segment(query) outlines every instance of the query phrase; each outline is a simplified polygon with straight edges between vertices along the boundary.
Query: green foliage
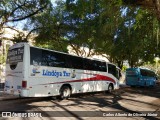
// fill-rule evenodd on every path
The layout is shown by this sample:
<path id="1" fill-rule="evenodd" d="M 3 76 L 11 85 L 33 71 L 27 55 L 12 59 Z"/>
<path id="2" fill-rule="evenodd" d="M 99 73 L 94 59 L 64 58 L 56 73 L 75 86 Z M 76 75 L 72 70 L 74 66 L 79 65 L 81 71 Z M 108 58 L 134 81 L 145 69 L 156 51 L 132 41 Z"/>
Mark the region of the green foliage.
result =
<path id="1" fill-rule="evenodd" d="M 122 69 L 123 72 L 125 72 L 127 68 L 127 66 L 123 66 Z"/>
<path id="2" fill-rule="evenodd" d="M 67 51 L 65 49 L 68 45 L 75 46 L 75 50 L 78 50 L 81 46 L 86 47 L 90 49 L 94 49 L 95 53 L 106 54 L 110 56 L 110 61 L 116 63 L 121 68 L 122 68 L 124 60 L 128 60 L 131 66 L 138 66 L 142 64 L 146 61 L 153 61 L 154 56 L 159 54 L 159 46 L 156 41 L 157 39 L 157 30 L 159 27 L 159 23 L 156 18 L 152 13 L 147 10 L 144 10 L 140 8 L 132 7 L 126 7 L 121 5 L 121 1 L 103 0 L 97 1 L 87 0 L 76 0 L 78 1 L 67 0 L 66 3 L 62 1 L 57 2 L 57 7 L 52 7 L 44 12 L 39 16 L 34 17 L 31 22 L 34 24 L 34 27 L 41 27 L 35 32 L 39 33 L 36 39 L 37 46 L 38 45 L 45 47 L 62 51 Z M 121 13 L 125 11 L 125 15 Z"/>
<path id="3" fill-rule="evenodd" d="M 0 16 L 1 20 L 1 24 L 9 22 L 14 22 L 18 21 L 23 20 L 37 14 L 43 10 L 45 8 L 47 8 L 48 3 L 49 5 L 49 0 L 41 1 L 43 0 L 16 0 L 18 1 L 10 0 L 1 0 L 0 3 L 0 10 L 1 8 L 0 12 L 1 18 Z"/>
<path id="4" fill-rule="evenodd" d="M 74 0 L 58 1 L 56 2 L 57 6 L 51 5 L 50 1 L 34 0 L 30 1 L 30 0 L 21 1 L 23 0 L 14 1 L 8 0 L 2 0 L 0 3 L 1 9 L 0 13 L 2 14 L 1 21 L 1 26 L 5 23 L 9 22 L 13 22 L 21 20 L 26 19 L 28 20 L 26 24 L 24 29 L 34 33 L 38 36 L 35 39 L 36 46 L 67 52 L 67 46 L 71 45 L 78 55 L 83 55 L 79 53 L 79 47 L 87 47 L 94 50 L 94 54 L 105 54 L 109 55 L 109 60 L 117 64 L 121 68 L 123 68 L 123 61 L 128 59 L 130 66 L 139 66 L 146 62 L 153 62 L 155 56 L 160 56 L 160 46 L 159 42 L 160 38 L 160 23 L 151 11 L 138 7 L 124 6 L 122 0 L 115 1 L 111 0 Z M 23 41 L 28 40 L 23 35 L 19 35 L 14 38 L 15 41 Z M 91 56 L 90 52 L 87 56 Z"/>
<path id="5" fill-rule="evenodd" d="M 62 12 L 64 8 L 64 3 L 59 2 L 60 6 L 55 8 L 52 6 L 51 6 L 40 15 L 32 17 L 30 21 L 27 22 L 34 27 L 33 29 L 36 34 L 38 34 L 38 35 L 35 39 L 36 44 L 37 46 L 46 48 L 51 49 L 67 52 L 67 40 L 64 36 L 64 32 L 66 27 L 63 23 L 63 18 L 62 20 L 63 14 Z M 26 26 L 26 28 L 30 29 L 30 26 Z"/>
<path id="6" fill-rule="evenodd" d="M 20 34 L 12 39 L 11 37 L 11 40 L 18 41 L 18 42 L 22 41 L 23 42 L 27 40 L 27 38 L 23 38 L 26 36 L 24 34 L 22 37 L 22 32 L 21 32 L 15 29 L 17 28 L 15 27 L 19 26 L 19 23 L 22 24 L 21 21 L 25 20 L 29 20 L 30 18 L 34 16 L 39 15 L 47 8 L 48 8 L 51 3 L 50 4 L 50 0 L 17 0 L 1 0 L 0 3 L 0 34 L 5 34 L 4 32 L 4 28 L 9 28 L 13 30 L 14 30 Z M 0 37 L 2 39 L 6 39 L 5 37 L 1 36 Z M 22 38 L 22 40 L 19 39 Z M 31 26 L 30 27 L 31 29 Z M 27 36 L 28 38 L 28 35 Z"/>
<path id="7" fill-rule="evenodd" d="M 155 71 L 158 76 L 160 79 L 160 60 L 157 61 L 153 61 L 152 63 L 148 62 L 145 62 L 143 66 L 144 67 L 148 68 L 154 71 L 154 73 Z"/>
<path id="8" fill-rule="evenodd" d="M 75 2 L 76 1 L 73 2 L 68 0 L 67 5 L 68 11 L 73 14 L 72 15 L 67 18 L 69 18 L 73 21 L 75 21 L 75 25 L 74 34 L 75 34 L 74 38 L 71 39 L 72 43 L 77 45 L 80 46 L 84 46 L 89 48 L 90 49 L 94 49 L 96 53 L 106 53 L 109 55 L 110 55 L 113 45 L 113 41 L 116 29 L 117 29 L 117 27 L 121 22 L 121 17 L 120 6 L 115 6 L 118 4 L 114 1 L 108 0 L 106 1 L 102 0 L 93 2 L 92 0 L 87 1 L 83 1 L 79 0 Z M 111 4 L 106 4 L 109 3 Z"/>

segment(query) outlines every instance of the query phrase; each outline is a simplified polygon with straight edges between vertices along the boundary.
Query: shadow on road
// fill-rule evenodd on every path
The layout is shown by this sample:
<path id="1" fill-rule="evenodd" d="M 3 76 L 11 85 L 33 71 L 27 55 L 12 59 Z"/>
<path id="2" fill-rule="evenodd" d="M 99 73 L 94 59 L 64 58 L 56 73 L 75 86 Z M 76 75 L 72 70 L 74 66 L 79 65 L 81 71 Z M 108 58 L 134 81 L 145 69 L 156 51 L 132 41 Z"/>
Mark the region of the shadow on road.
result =
<path id="1" fill-rule="evenodd" d="M 0 101 L 0 111 L 29 111 L 27 110 L 35 111 L 39 111 L 41 110 L 39 107 L 47 108 L 50 107 L 54 109 L 54 107 L 58 107 L 70 114 L 71 116 L 75 117 L 80 120 L 82 120 L 82 118 L 81 118 L 72 112 L 72 108 L 71 110 L 67 108 L 68 106 L 75 107 L 77 106 L 85 108 L 87 106 L 96 106 L 96 108 L 102 108 L 109 107 L 117 111 L 121 111 L 129 113 L 139 113 L 140 115 L 140 112 L 128 109 L 127 107 L 123 106 L 119 103 L 119 101 L 124 100 L 129 100 L 134 102 L 141 103 L 148 105 L 152 105 L 153 106 L 158 107 L 157 105 L 143 101 L 136 100 L 132 99 L 134 96 L 133 94 L 146 95 L 159 98 L 159 94 L 156 94 L 156 92 L 159 92 L 160 87 L 156 88 L 158 87 L 154 88 L 129 88 L 121 89 L 109 95 L 110 94 L 98 93 L 94 94 L 96 93 L 81 95 L 83 94 L 78 95 L 74 95 L 73 97 L 68 100 L 69 102 L 70 100 L 71 104 L 66 104 L 62 105 L 61 103 L 65 102 L 67 100 L 63 101 L 55 100 L 51 100 L 51 98 L 28 98 L 16 100 Z M 35 105 L 30 104 L 35 102 L 50 102 L 54 104 L 45 106 L 41 106 L 41 104 L 37 106 Z M 147 119 L 158 120 L 158 118 L 145 116 L 143 118 Z M 46 117 L 50 117 L 50 115 L 46 113 L 44 113 Z M 130 97 L 131 99 L 126 98 L 122 97 L 124 96 L 126 96 Z M 91 107 L 91 111 L 95 110 Z M 129 94 L 124 94 L 127 92 Z M 98 110 L 100 111 L 102 109 Z M 154 91 L 154 95 L 153 93 Z"/>

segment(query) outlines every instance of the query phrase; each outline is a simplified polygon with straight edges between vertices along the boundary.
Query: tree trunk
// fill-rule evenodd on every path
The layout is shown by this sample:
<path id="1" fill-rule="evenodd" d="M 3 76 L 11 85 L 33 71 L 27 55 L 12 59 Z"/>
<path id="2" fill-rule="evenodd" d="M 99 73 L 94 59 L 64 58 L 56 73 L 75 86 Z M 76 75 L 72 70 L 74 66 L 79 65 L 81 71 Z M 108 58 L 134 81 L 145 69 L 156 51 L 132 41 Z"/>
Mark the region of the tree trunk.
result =
<path id="1" fill-rule="evenodd" d="M 134 63 L 131 59 L 130 63 L 130 67 L 133 68 L 134 67 Z"/>
<path id="2" fill-rule="evenodd" d="M 117 64 L 120 69 L 122 69 L 123 65 L 123 61 L 119 60 L 116 59 Z"/>

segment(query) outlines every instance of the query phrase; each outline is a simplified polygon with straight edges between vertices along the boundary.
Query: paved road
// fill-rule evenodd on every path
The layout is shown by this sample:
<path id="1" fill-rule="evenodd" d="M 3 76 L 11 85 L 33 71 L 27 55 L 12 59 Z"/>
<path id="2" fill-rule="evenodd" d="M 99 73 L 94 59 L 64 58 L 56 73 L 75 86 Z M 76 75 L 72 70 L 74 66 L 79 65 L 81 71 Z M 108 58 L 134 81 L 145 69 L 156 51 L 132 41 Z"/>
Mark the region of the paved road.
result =
<path id="1" fill-rule="evenodd" d="M 0 97 L 0 111 L 18 111 L 19 113 L 23 113 L 29 111 L 33 111 L 30 113 L 37 112 L 42 112 L 42 116 L 46 116 L 41 118 L 40 117 L 22 118 L 18 117 L 6 118 L 0 118 L 0 119 L 9 120 L 19 120 L 26 119 L 28 120 L 33 119 L 31 120 L 38 119 L 42 120 L 45 119 L 49 120 L 52 119 L 63 120 L 69 119 L 74 120 L 78 119 L 83 120 L 81 119 L 89 120 L 91 119 L 91 115 L 93 120 L 102 119 L 107 119 L 112 120 L 121 119 L 126 120 L 131 119 L 136 120 L 155 119 L 159 119 L 153 115 L 156 115 L 154 114 L 153 114 L 149 117 L 144 115 L 142 117 L 139 115 L 143 115 L 139 111 L 150 111 L 150 113 L 155 113 L 160 112 L 160 85 L 155 88 L 136 88 L 124 87 L 116 91 L 112 94 L 105 94 L 104 92 L 91 94 L 80 95 L 76 95 L 72 96 L 69 100 L 62 100 L 62 101 L 55 99 L 57 100 L 50 98 L 21 98 L 21 99 L 6 95 L 1 92 Z M 139 117 L 125 117 L 125 113 L 134 113 L 137 112 Z M 114 113 L 119 113 L 124 117 L 109 117 Z M 106 115 L 111 115 L 108 117 L 104 116 Z M 74 112 L 76 111 L 81 111 L 79 112 Z M 48 112 L 48 111 L 52 111 L 53 112 Z M 61 112 L 64 111 L 66 112 Z M 88 112 L 91 111 L 93 112 Z M 21 115 L 23 114 L 18 114 Z"/>

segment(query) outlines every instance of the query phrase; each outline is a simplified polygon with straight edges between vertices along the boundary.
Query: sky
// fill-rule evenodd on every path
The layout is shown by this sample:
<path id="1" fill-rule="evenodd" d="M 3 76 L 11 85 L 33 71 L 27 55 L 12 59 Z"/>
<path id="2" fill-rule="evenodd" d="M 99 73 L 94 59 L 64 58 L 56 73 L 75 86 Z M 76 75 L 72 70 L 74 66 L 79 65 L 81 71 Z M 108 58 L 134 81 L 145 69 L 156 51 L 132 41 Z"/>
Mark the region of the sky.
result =
<path id="1" fill-rule="evenodd" d="M 53 3 L 57 0 L 49 0 Z"/>

